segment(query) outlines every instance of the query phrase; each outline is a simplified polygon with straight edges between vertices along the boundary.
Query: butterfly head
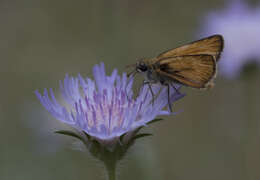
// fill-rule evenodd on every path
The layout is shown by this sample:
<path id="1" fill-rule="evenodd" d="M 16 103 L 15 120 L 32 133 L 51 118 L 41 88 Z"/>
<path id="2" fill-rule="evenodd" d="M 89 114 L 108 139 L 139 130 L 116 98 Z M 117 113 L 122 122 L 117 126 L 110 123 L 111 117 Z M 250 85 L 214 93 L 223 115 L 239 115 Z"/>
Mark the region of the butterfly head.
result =
<path id="1" fill-rule="evenodd" d="M 136 65 L 136 72 L 143 73 L 147 71 L 148 70 L 148 66 L 144 59 L 140 60 L 139 60 Z"/>
<path id="2" fill-rule="evenodd" d="M 141 59 L 137 61 L 137 63 L 130 65 L 127 66 L 127 68 L 134 68 L 129 74 L 128 72 L 128 76 L 129 78 L 132 74 L 134 76 L 139 73 L 143 73 L 147 74 L 149 72 L 150 68 L 149 59 Z"/>

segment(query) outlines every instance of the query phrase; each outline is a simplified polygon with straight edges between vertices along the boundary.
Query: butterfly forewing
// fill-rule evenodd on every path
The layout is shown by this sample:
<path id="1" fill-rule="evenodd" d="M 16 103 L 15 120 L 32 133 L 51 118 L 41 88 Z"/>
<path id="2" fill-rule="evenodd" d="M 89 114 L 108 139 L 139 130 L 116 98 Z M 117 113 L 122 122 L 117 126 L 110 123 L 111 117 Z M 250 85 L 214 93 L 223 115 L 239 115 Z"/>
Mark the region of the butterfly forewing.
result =
<path id="1" fill-rule="evenodd" d="M 170 57 L 180 56 L 189 55 L 199 55 L 203 54 L 205 55 L 209 55 L 213 56 L 216 61 L 218 60 L 223 49 L 223 47 L 224 41 L 222 36 L 220 35 L 214 35 L 209 37 L 193 42 L 188 44 L 177 48 L 166 51 L 157 56 L 158 59 Z"/>
<path id="2" fill-rule="evenodd" d="M 156 70 L 159 76 L 162 76 L 167 78 L 173 81 L 173 82 L 177 82 L 185 85 L 188 86 L 196 88 L 205 88 L 208 82 L 215 76 L 216 70 L 216 62 L 213 57 L 214 56 L 208 55 L 184 55 L 186 56 L 182 56 L 165 58 L 158 60 L 157 65 L 158 69 Z"/>

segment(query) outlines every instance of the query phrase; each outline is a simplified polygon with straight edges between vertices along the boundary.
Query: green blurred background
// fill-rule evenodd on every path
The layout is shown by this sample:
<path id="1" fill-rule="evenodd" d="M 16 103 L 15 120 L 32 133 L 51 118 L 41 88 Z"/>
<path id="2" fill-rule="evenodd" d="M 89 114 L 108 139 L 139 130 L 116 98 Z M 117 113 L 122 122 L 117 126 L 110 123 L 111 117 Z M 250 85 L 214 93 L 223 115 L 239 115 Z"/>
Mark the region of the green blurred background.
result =
<path id="1" fill-rule="evenodd" d="M 58 95 L 58 81 L 64 78 L 65 74 L 75 75 L 92 76 L 92 65 L 103 61 L 109 73 L 115 68 L 119 68 L 120 72 L 124 71 L 125 65 L 133 63 L 140 57 L 152 57 L 165 50 L 196 39 L 201 24 L 201 20 L 208 11 L 224 7 L 226 1 L 222 0 L 207 1 L 203 0 L 190 1 L 156 0 L 87 0 L 83 1 L 35 0 L 0 0 L 0 59 L 1 63 L 0 90 L 0 180 L 37 180 L 104 179 L 103 167 L 85 152 L 72 150 L 74 139 L 54 134 L 53 131 L 66 127 L 52 117 L 41 105 L 34 95 L 35 90 L 53 87 Z M 144 130 L 151 132 L 155 135 L 139 141 L 131 150 L 127 157 L 121 164 L 119 168 L 119 179 L 129 180 L 133 179 L 194 180 L 208 179 L 213 180 L 260 180 L 260 138 L 259 104 L 260 73 L 256 72 L 253 76 L 230 80 L 218 76 L 215 89 L 204 92 L 183 88 L 182 91 L 187 93 L 186 97 L 175 104 L 174 110 L 182 112 Z M 255 1 L 249 1 L 253 6 Z"/>

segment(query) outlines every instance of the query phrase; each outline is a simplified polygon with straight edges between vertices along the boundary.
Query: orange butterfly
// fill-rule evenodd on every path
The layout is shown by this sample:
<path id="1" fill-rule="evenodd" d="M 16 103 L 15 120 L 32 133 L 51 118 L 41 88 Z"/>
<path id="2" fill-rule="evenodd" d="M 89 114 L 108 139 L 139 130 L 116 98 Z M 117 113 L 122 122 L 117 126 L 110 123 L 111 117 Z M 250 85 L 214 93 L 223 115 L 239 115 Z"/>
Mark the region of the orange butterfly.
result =
<path id="1" fill-rule="evenodd" d="M 213 80 L 216 75 L 216 64 L 219 58 L 224 46 L 224 38 L 220 35 L 213 35 L 177 48 L 172 49 L 164 52 L 160 54 L 155 58 L 145 59 L 139 60 L 135 65 L 135 70 L 131 74 L 142 73 L 145 77 L 144 84 L 148 84 L 152 94 L 153 95 L 151 88 L 151 84 L 158 83 L 168 87 L 168 96 L 169 106 L 171 110 L 171 107 L 169 97 L 170 85 L 176 90 L 173 84 L 175 83 L 199 89 L 206 89 L 213 86 Z"/>

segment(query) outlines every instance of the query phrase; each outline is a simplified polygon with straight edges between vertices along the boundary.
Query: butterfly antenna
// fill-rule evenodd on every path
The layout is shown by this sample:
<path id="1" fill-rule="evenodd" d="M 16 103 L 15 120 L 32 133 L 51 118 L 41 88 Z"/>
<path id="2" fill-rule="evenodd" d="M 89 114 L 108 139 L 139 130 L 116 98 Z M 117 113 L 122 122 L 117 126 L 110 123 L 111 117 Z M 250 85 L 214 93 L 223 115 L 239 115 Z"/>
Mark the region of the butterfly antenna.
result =
<path id="1" fill-rule="evenodd" d="M 136 64 L 131 64 L 126 66 L 125 65 L 125 69 L 136 67 Z"/>

